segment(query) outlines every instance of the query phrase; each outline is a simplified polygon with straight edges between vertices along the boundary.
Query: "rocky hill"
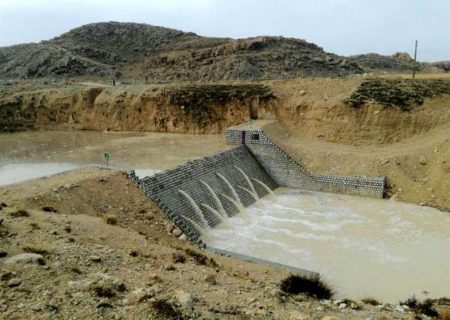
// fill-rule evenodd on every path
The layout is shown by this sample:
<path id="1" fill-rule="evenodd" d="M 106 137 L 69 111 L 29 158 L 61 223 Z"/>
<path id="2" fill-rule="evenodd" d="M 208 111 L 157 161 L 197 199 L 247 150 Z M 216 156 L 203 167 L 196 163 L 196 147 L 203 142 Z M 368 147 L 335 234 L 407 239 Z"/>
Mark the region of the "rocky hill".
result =
<path id="1" fill-rule="evenodd" d="M 14 78 L 65 77 L 88 76 L 95 78 L 102 77 L 109 79 L 130 78 L 156 82 L 242 80 L 281 79 L 315 76 L 345 76 L 379 71 L 408 72 L 413 69 L 413 61 L 407 53 L 397 53 L 391 56 L 383 56 L 376 53 L 345 57 L 326 52 L 321 47 L 300 39 L 266 36 L 242 39 L 217 38 L 203 37 L 190 32 L 186 32 L 144 24 L 111 22 L 86 24 L 51 40 L 0 48 L 0 77 Z M 435 72 L 448 72 L 448 63 L 424 64 L 418 63 L 418 71 Z"/>
<path id="2" fill-rule="evenodd" d="M 209 38 L 175 30 L 143 24 L 129 23 L 107 22 L 86 25 L 72 30 L 54 39 L 36 44 L 27 44 L 0 48 L 0 75 L 7 77 L 29 78 L 51 76 L 74 76 L 85 75 L 111 77 L 131 77 L 145 79 L 150 81 L 199 80 L 213 81 L 231 79 L 264 79 L 289 78 L 299 76 L 343 76 L 365 72 L 357 64 L 345 58 L 326 52 L 316 45 L 303 40 L 278 37 L 260 37 L 244 39 Z"/>
<path id="3" fill-rule="evenodd" d="M 364 54 L 352 56 L 349 59 L 359 65 L 365 70 L 369 72 L 376 71 L 395 71 L 399 72 L 412 70 L 414 65 L 414 61 L 408 53 L 399 52 L 390 56 L 386 56 L 374 53 Z M 416 64 L 417 70 L 422 70 L 426 68 L 426 66 L 420 63 Z"/>

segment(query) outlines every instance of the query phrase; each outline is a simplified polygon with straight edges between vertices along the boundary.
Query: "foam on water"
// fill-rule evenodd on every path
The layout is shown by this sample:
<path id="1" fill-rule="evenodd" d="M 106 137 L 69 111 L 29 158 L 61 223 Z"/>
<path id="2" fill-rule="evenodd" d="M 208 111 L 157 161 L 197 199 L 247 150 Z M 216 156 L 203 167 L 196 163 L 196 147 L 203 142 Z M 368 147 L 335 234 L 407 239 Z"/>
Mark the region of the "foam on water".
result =
<path id="1" fill-rule="evenodd" d="M 247 209 L 247 218 L 239 214 L 229 219 L 230 227 L 223 226 L 209 231 L 210 239 L 208 243 L 210 246 L 292 266 L 319 272 L 337 291 L 339 297 L 348 297 L 359 299 L 370 296 L 383 301 L 397 302 L 413 295 L 420 297 L 423 291 L 429 291 L 431 297 L 450 296 L 450 214 L 426 207 L 386 200 L 378 200 L 339 195 L 279 189 L 276 197 L 265 197 Z"/>
<path id="2" fill-rule="evenodd" d="M 152 176 L 160 172 L 161 172 L 161 170 L 149 169 L 134 169 L 136 175 L 139 179 L 143 179 L 143 178 Z"/>

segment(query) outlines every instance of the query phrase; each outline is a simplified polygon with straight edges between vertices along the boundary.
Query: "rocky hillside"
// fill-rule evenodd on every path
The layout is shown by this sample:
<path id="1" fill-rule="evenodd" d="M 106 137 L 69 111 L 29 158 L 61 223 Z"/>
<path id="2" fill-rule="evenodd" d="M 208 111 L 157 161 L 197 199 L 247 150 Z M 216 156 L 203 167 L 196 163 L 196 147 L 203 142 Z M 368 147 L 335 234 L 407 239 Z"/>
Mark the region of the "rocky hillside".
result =
<path id="1" fill-rule="evenodd" d="M 359 65 L 368 72 L 379 71 L 393 71 L 398 72 L 411 71 L 414 66 L 414 61 L 408 53 L 399 52 L 390 56 L 386 56 L 374 53 L 364 54 L 352 56 L 348 59 L 353 62 Z M 427 69 L 426 65 L 419 63 L 415 66 L 419 71 Z"/>
<path id="2" fill-rule="evenodd" d="M 74 29 L 52 40 L 0 48 L 0 77 L 30 78 L 62 76 L 66 77 L 83 76 L 113 78 L 131 78 L 155 82 L 241 80 L 281 79 L 310 76 L 345 76 L 379 71 L 408 72 L 413 68 L 413 61 L 407 53 L 397 53 L 391 56 L 372 54 L 359 55 L 346 58 L 326 52 L 317 45 L 298 39 L 266 36 L 243 39 L 213 38 L 199 36 L 194 33 L 143 24 L 131 23 L 106 22 L 90 24 Z M 432 64 L 418 63 L 418 70 L 428 72 L 448 72 L 448 62 Z"/>
<path id="3" fill-rule="evenodd" d="M 36 44 L 27 44 L 0 48 L 0 76 L 8 77 L 29 78 L 51 76 L 75 76 L 86 75 L 111 78 L 132 77 L 150 81 L 199 80 L 214 81 L 226 79 L 242 79 L 287 78 L 299 76 L 343 76 L 365 72 L 357 64 L 345 58 L 326 52 L 316 45 L 303 40 L 278 37 L 260 37 L 236 40 L 223 38 L 209 38 L 175 30 L 143 24 L 129 23 L 107 22 L 86 25 L 72 30 L 54 39 Z"/>

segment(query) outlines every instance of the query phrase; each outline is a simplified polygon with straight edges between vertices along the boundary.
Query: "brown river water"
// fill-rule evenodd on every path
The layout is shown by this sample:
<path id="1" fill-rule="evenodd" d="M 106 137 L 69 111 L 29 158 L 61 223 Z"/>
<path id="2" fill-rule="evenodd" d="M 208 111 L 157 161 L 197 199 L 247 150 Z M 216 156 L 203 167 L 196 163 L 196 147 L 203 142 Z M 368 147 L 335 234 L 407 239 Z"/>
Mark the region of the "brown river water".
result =
<path id="1" fill-rule="evenodd" d="M 319 272 L 323 277 L 337 292 L 338 297 L 362 298 L 373 297 L 383 301 L 395 302 L 406 299 L 414 294 L 418 297 L 431 297 L 450 296 L 450 213 L 420 206 L 388 200 L 375 200 L 341 195 L 305 192 L 279 188 L 275 195 L 263 198 L 242 213 L 228 219 L 228 223 L 205 232 L 205 239 L 211 246 L 297 267 Z M 104 165 L 103 152 L 111 153 L 110 166 L 122 169 L 135 169 L 142 176 L 177 166 L 187 161 L 216 153 L 229 147 L 225 144 L 224 137 L 219 135 L 195 135 L 152 133 L 107 133 L 106 132 L 31 132 L 8 134 L 0 134 L 0 186 L 45 176 L 89 165 Z"/>
<path id="2" fill-rule="evenodd" d="M 175 167 L 190 160 L 214 154 L 230 147 L 225 144 L 224 137 L 219 135 L 198 135 L 155 133 L 119 133 L 84 131 L 65 132 L 52 131 L 48 132 L 28 132 L 9 134 L 0 134 L 0 186 L 45 176 L 90 165 L 106 165 L 103 155 L 105 151 L 111 154 L 109 166 L 120 169 L 135 169 L 138 175 L 144 175 Z"/>

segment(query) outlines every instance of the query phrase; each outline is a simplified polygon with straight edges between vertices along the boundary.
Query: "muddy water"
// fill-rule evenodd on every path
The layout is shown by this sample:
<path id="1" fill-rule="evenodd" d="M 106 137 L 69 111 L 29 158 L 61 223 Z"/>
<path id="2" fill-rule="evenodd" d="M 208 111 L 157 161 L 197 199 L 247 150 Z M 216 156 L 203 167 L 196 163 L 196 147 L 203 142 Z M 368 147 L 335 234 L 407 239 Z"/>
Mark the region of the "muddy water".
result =
<path id="1" fill-rule="evenodd" d="M 337 290 L 338 296 L 356 298 L 374 297 L 383 301 L 399 302 L 414 294 L 418 297 L 423 297 L 423 292 L 427 291 L 431 297 L 450 296 L 450 214 L 430 208 L 386 200 L 374 200 L 348 196 L 328 194 L 303 192 L 285 189 L 278 189 L 275 196 L 268 196 L 246 210 L 246 215 L 240 215 L 229 219 L 230 225 L 211 230 L 208 234 L 208 244 L 215 247 L 318 272 Z"/>
<path id="2" fill-rule="evenodd" d="M 224 137 L 220 135 L 197 135 L 154 133 L 116 133 L 83 131 L 67 132 L 29 132 L 9 134 L 0 134 L 0 185 L 4 185 L 41 177 L 89 165 L 106 165 L 103 157 L 104 151 L 111 154 L 110 166 L 122 169 L 136 169 L 138 175 L 144 176 L 185 163 L 187 161 L 216 153 L 229 147 L 225 144 Z"/>

